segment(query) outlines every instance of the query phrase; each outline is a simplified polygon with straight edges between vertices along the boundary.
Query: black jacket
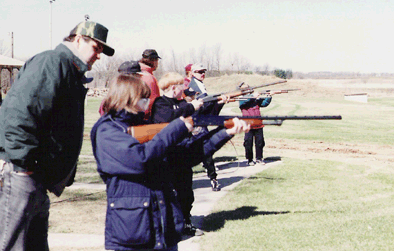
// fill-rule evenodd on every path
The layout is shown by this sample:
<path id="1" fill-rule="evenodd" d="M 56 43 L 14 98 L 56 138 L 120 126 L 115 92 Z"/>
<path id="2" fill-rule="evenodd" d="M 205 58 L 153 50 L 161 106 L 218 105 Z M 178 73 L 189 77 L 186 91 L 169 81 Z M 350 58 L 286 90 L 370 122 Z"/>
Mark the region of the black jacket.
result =
<path id="1" fill-rule="evenodd" d="M 169 122 L 181 116 L 186 117 L 191 116 L 195 111 L 193 104 L 188 103 L 184 100 L 178 100 L 174 98 L 170 98 L 165 96 L 160 97 L 156 98 L 152 108 L 152 119 L 154 123 L 160 123 Z"/>
<path id="2" fill-rule="evenodd" d="M 73 179 L 73 175 L 82 144 L 84 124 L 84 101 L 87 90 L 83 85 L 82 80 L 84 73 L 88 70 L 88 66 L 72 53 L 64 44 L 60 44 L 55 50 L 47 51 L 38 54 L 26 62 L 19 73 L 17 78 L 2 104 L 0 111 L 0 158 L 12 163 L 15 170 L 24 171 L 34 171 L 37 176 L 47 189 L 60 196 L 66 184 L 70 185 Z"/>

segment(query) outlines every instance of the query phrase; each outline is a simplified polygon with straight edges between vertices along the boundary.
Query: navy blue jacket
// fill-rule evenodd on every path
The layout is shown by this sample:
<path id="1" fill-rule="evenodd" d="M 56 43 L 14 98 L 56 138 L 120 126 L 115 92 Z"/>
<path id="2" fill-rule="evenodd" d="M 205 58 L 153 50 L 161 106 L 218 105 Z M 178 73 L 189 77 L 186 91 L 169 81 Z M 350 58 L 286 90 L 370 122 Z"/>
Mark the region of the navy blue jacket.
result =
<path id="1" fill-rule="evenodd" d="M 176 144 L 188 134 L 187 128 L 180 119 L 174 121 L 155 136 L 151 141 L 141 144 L 133 137 L 128 134 L 126 130 L 128 126 L 143 124 L 143 113 L 136 115 L 122 111 L 114 115 L 106 114 L 98 120 L 92 129 L 91 136 L 93 150 L 97 163 L 98 171 L 107 186 L 107 209 L 105 233 L 105 248 L 115 250 L 162 249 L 176 245 L 180 240 L 183 227 L 183 216 L 169 177 L 169 165 L 164 160 L 169 147 Z"/>

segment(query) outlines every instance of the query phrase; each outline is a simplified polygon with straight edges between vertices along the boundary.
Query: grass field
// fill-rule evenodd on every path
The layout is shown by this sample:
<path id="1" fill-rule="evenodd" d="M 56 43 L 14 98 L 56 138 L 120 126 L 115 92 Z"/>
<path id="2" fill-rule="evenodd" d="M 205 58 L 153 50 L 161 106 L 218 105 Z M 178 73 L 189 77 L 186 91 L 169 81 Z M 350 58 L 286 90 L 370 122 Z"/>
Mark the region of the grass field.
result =
<path id="1" fill-rule="evenodd" d="M 357 103 L 346 101 L 339 97 L 327 98 L 310 96 L 275 96 L 270 106 L 261 110 L 266 115 L 300 115 L 339 114 L 343 116 L 342 121 L 285 121 L 281 127 L 265 127 L 264 131 L 267 146 L 264 151 L 265 157 L 274 156 L 281 156 L 284 164 L 263 172 L 244 181 L 223 199 L 218 202 L 213 211 L 204 221 L 204 228 L 208 233 L 201 238 L 202 251 L 225 250 L 394 250 L 394 233 L 392 225 L 394 218 L 394 151 L 392 146 L 394 138 L 393 118 L 394 112 L 394 97 L 384 97 L 370 98 L 368 103 Z M 286 142 L 271 149 L 278 141 Z"/>
<path id="2" fill-rule="evenodd" d="M 202 250 L 391 250 L 394 245 L 394 233 L 392 226 L 394 215 L 393 171 L 389 168 L 385 168 L 376 173 L 369 175 L 365 166 L 345 164 L 340 162 L 315 159 L 307 161 L 295 159 L 286 159 L 283 164 L 274 169 L 269 169 L 245 181 L 216 205 L 215 210 L 204 220 L 204 227 L 209 233 L 202 237 Z"/>
<path id="3" fill-rule="evenodd" d="M 394 233 L 392 225 L 394 218 L 394 150 L 393 146 L 394 134 L 394 96 L 380 95 L 386 92 L 378 86 L 368 87 L 365 91 L 378 94 L 369 97 L 368 103 L 357 103 L 344 100 L 342 94 L 352 89 L 344 82 L 331 88 L 324 81 L 304 80 L 290 80 L 286 87 L 274 88 L 302 88 L 300 92 L 274 96 L 271 106 L 262 109 L 263 115 L 342 115 L 342 121 L 285 121 L 281 127 L 267 126 L 264 130 L 266 145 L 264 149 L 264 157 L 280 156 L 283 164 L 267 170 L 244 181 L 217 203 L 213 211 L 204 221 L 205 235 L 200 239 L 202 251 L 227 250 L 394 250 Z M 61 202 L 51 208 L 51 232 L 96 233 L 98 228 L 102 233 L 105 207 L 105 195 L 92 191 L 68 190 Z M 76 180 L 80 182 L 96 183 L 101 182 L 96 172 L 89 137 L 90 129 L 99 116 L 97 111 L 102 98 L 88 98 L 86 113 L 85 137 Z M 207 79 L 207 90 L 216 94 L 222 90 L 233 90 L 242 80 L 253 86 L 263 82 L 272 82 L 276 79 L 242 75 Z M 214 155 L 216 160 L 244 159 L 243 135 L 238 135 Z M 61 222 L 75 222 L 72 218 L 76 209 L 80 214 L 84 227 L 65 225 Z M 237 103 L 226 104 L 223 114 L 240 114 Z M 353 88 L 366 83 L 362 79 L 357 86 L 357 80 L 351 80 L 349 85 Z M 203 172 L 200 165 L 194 171 Z M 360 87 L 357 91 L 364 90 Z"/>

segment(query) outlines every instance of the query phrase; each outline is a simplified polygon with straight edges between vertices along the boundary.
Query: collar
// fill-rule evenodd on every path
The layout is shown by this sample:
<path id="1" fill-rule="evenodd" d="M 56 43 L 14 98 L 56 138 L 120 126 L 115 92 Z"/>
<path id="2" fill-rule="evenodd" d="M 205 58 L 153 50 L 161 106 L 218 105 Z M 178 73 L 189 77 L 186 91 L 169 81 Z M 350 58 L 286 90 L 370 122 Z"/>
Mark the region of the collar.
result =
<path id="1" fill-rule="evenodd" d="M 145 71 L 150 73 L 153 74 L 153 68 L 143 63 L 139 63 L 141 68 L 141 71 Z"/>
<path id="2" fill-rule="evenodd" d="M 111 116 L 113 120 L 130 123 L 132 125 L 136 125 L 144 123 L 143 121 L 144 117 L 144 113 L 142 112 L 137 113 L 137 114 L 130 113 L 123 109 L 124 110 L 119 111 L 114 114 L 108 116 Z"/>
<path id="3" fill-rule="evenodd" d="M 71 58 L 74 65 L 78 70 L 79 72 L 83 74 L 89 70 L 88 64 L 84 62 L 81 58 L 80 54 L 72 44 L 73 43 L 65 41 L 59 45 L 54 49 L 60 51 L 73 54 Z"/>

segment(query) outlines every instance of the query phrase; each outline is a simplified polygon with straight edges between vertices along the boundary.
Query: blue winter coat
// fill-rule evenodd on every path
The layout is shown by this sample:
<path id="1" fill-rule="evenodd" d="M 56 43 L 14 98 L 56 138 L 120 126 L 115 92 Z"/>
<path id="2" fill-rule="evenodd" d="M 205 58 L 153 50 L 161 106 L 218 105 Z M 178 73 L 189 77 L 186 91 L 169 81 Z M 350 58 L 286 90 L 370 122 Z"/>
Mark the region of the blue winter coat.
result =
<path id="1" fill-rule="evenodd" d="M 143 124 L 143 114 L 135 115 L 122 111 L 114 115 L 106 114 L 98 120 L 92 129 L 91 136 L 93 150 L 97 163 L 98 171 L 107 186 L 107 210 L 105 232 L 105 248 L 115 250 L 163 249 L 176 245 L 180 241 L 183 224 L 183 217 L 169 177 L 170 173 L 168 163 L 164 161 L 168 148 L 176 144 L 188 135 L 188 131 L 184 123 L 180 119 L 176 119 L 155 136 L 151 141 L 141 144 L 133 137 L 128 134 L 126 130 L 128 126 Z"/>

